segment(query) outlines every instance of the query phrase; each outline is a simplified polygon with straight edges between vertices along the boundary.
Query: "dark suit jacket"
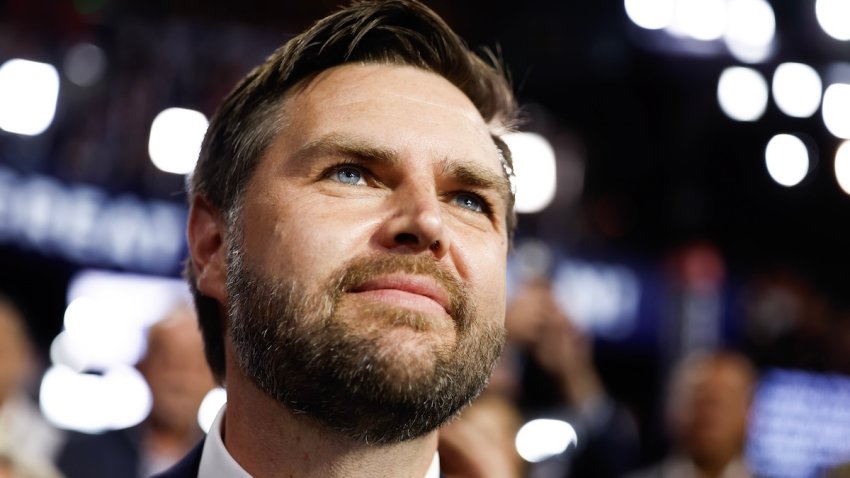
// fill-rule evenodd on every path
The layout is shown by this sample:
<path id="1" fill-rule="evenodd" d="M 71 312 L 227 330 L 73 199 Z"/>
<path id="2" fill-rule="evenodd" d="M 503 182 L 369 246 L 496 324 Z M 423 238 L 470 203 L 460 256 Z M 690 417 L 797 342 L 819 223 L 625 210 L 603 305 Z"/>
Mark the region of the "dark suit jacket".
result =
<path id="1" fill-rule="evenodd" d="M 73 432 L 67 434 L 68 438 L 59 456 L 56 464 L 64 476 L 68 478 L 137 478 L 140 474 L 140 446 L 142 434 L 142 428 L 139 426 L 128 429 L 114 430 L 99 434 L 90 434 Z"/>
<path id="2" fill-rule="evenodd" d="M 204 441 L 202 440 L 180 461 L 172 467 L 165 471 L 150 478 L 197 478 L 203 449 Z"/>

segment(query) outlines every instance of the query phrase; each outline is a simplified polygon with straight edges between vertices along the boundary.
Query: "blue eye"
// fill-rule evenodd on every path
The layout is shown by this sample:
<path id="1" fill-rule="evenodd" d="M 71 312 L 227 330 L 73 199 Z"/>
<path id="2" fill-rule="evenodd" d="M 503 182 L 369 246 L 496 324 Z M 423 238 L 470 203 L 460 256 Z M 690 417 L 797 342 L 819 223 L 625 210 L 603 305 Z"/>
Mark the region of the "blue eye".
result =
<path id="1" fill-rule="evenodd" d="M 466 193 L 457 194 L 453 199 L 454 202 L 461 207 L 476 212 L 485 212 L 485 205 L 482 199 L 477 196 L 473 194 Z"/>
<path id="2" fill-rule="evenodd" d="M 365 183 L 362 172 L 358 168 L 347 166 L 341 166 L 332 175 L 334 179 L 344 184 L 355 185 Z"/>

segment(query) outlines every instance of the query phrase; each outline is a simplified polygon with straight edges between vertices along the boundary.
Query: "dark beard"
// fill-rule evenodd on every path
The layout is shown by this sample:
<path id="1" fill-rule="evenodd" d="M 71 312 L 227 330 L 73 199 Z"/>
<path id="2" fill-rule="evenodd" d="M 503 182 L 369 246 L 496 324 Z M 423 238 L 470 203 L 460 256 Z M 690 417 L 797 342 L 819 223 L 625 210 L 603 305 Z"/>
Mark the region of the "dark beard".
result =
<path id="1" fill-rule="evenodd" d="M 330 277 L 322 293 L 312 295 L 300 284 L 267 278 L 243 264 L 241 251 L 230 249 L 228 268 L 229 316 L 237 363 L 244 374 L 253 379 L 259 388 L 296 414 L 302 414 L 343 435 L 362 442 L 376 444 L 393 443 L 416 438 L 436 429 L 477 396 L 486 384 L 504 343 L 503 321 L 490 317 L 478 317 L 460 282 L 430 257 L 390 255 L 362 258 L 345 265 Z M 342 309 L 338 306 L 347 293 L 370 278 L 397 272 L 430 276 L 448 292 L 452 300 L 448 311 L 454 321 L 450 326 L 414 311 L 382 304 Z M 420 333 L 428 333 L 430 328 L 454 327 L 455 340 L 447 346 L 433 346 L 427 349 L 427 357 L 408 357 L 390 353 L 379 343 L 383 328 L 406 326 Z M 424 366 L 410 367 L 411 363 L 428 363 Z M 362 328 L 353 331 L 352 323 Z"/>

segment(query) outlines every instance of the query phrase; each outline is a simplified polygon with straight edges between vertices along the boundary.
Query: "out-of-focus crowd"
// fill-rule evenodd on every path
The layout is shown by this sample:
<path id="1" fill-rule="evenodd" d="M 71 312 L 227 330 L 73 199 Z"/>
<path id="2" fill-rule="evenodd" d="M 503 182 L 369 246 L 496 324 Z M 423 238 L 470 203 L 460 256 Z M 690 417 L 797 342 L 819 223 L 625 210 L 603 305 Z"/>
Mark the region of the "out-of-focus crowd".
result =
<path id="1" fill-rule="evenodd" d="M 142 423 L 131 428 L 92 434 L 62 430 L 53 427 L 42 416 L 29 393 L 38 377 L 35 368 L 37 360 L 27 333 L 24 320 L 13 304 L 4 299 L 0 305 L 0 478 L 105 477 L 127 478 L 147 476 L 171 466 L 203 436 L 197 418 L 201 401 L 214 384 L 203 355 L 203 345 L 193 310 L 188 305 L 181 305 L 147 331 L 147 352 L 136 366 L 149 385 L 153 401 L 150 414 Z"/>

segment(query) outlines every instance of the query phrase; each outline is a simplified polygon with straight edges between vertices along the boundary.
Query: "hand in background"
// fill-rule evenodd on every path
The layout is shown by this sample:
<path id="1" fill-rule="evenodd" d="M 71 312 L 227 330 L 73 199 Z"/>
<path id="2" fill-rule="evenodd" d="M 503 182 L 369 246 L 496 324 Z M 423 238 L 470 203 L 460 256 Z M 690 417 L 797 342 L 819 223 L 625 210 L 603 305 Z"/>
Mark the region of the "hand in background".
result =
<path id="1" fill-rule="evenodd" d="M 592 341 L 577 328 L 559 306 L 548 282 L 536 281 L 524 285 L 517 293 L 508 308 L 506 321 L 509 340 L 525 349 L 530 357 L 557 382 L 564 398 L 573 405 L 580 407 L 589 401 L 605 393 L 593 363 Z"/>
<path id="2" fill-rule="evenodd" d="M 485 393 L 462 412 L 459 418 L 440 429 L 438 446 L 442 474 L 448 478 L 518 478 L 523 476 L 524 463 L 517 453 L 514 443 L 514 439 L 521 424 L 521 418 L 515 406 L 508 400 L 495 393 Z"/>

